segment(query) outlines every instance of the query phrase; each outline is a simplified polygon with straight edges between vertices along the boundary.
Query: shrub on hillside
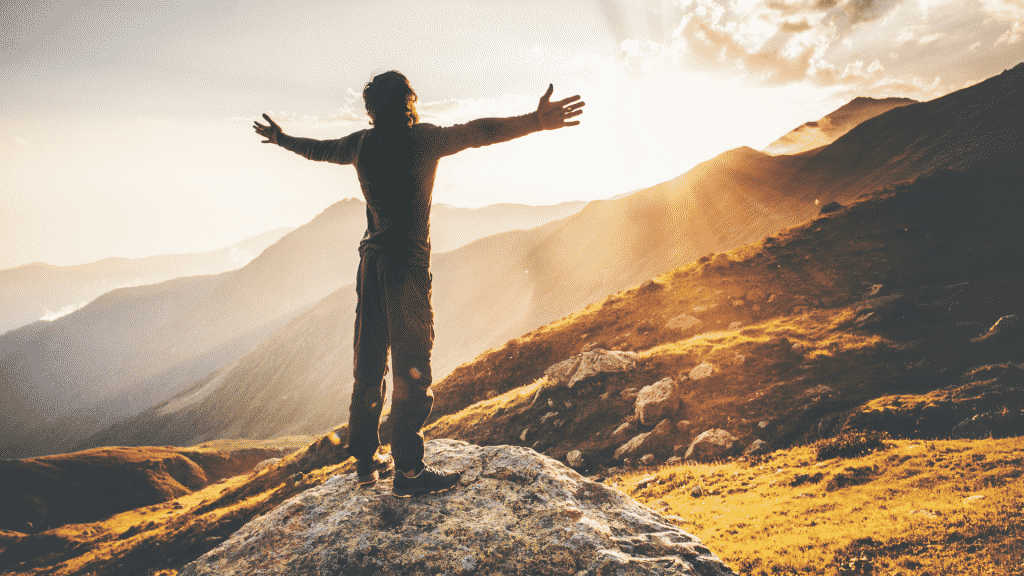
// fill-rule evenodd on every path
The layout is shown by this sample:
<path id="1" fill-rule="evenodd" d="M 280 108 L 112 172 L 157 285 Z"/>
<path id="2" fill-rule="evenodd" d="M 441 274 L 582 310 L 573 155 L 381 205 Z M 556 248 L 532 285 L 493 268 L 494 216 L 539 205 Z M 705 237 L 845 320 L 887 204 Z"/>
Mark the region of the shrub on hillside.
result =
<path id="1" fill-rule="evenodd" d="M 888 433 L 872 431 L 845 431 L 834 437 L 825 439 L 815 443 L 817 461 L 822 461 L 834 458 L 850 458 L 860 456 L 877 449 L 885 446 L 884 441 L 889 439 Z"/>

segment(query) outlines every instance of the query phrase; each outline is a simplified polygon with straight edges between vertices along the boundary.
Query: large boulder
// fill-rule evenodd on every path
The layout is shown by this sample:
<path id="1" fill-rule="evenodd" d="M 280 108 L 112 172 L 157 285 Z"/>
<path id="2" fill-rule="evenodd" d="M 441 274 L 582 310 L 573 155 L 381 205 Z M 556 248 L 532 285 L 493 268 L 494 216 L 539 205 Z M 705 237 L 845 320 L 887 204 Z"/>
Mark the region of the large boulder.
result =
<path id="1" fill-rule="evenodd" d="M 549 386 L 558 386 L 565 385 L 571 389 L 578 383 L 593 379 L 603 374 L 627 372 L 635 368 L 638 354 L 634 352 L 622 351 L 612 351 L 596 348 L 596 349 L 579 354 L 549 367 L 545 372 Z"/>
<path id="2" fill-rule="evenodd" d="M 665 378 L 641 389 L 637 397 L 635 405 L 635 414 L 642 424 L 650 426 L 674 414 L 679 410 L 681 402 L 681 392 L 679 384 L 671 378 Z"/>
<path id="3" fill-rule="evenodd" d="M 464 471 L 460 485 L 447 493 L 400 499 L 390 495 L 390 482 L 383 481 L 367 488 L 357 488 L 353 474 L 339 475 L 289 500 L 238 530 L 227 540 L 180 571 L 179 576 L 260 574 L 264 575 L 329 574 L 372 575 L 503 574 L 560 575 L 568 574 L 691 575 L 722 576 L 735 574 L 695 538 L 659 514 L 616 489 L 586 479 L 560 463 L 524 447 L 504 446 L 480 447 L 453 440 L 433 440 L 426 444 L 426 463 Z"/>
<path id="4" fill-rule="evenodd" d="M 686 452 L 684 458 L 688 460 L 712 460 L 734 455 L 738 446 L 738 438 L 725 430 L 719 429 L 709 429 L 693 439 Z"/>
<path id="5" fill-rule="evenodd" d="M 670 419 L 665 418 L 654 429 L 649 432 L 638 434 L 617 449 L 614 454 L 614 459 L 619 459 L 636 457 L 651 453 L 660 455 L 668 453 L 672 448 L 672 441 L 675 434 L 675 427 Z"/>

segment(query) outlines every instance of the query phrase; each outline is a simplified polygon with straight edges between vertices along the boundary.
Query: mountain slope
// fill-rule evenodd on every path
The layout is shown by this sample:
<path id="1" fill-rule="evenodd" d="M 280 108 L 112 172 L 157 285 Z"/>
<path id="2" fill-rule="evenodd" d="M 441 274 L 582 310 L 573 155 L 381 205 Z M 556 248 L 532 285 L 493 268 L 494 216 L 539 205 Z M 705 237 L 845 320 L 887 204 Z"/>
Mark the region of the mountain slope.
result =
<path id="1" fill-rule="evenodd" d="M 135 259 L 109 258 L 93 263 L 65 267 L 36 263 L 0 271 L 0 291 L 6 295 L 0 304 L 0 334 L 41 319 L 45 316 L 61 313 L 62 309 L 79 308 L 99 296 L 120 286 L 157 284 L 178 277 L 216 274 L 239 268 L 293 229 L 285 226 L 244 240 L 220 250 L 196 254 L 164 255 Z"/>
<path id="2" fill-rule="evenodd" d="M 1005 124 L 1019 122 L 1020 108 L 1006 102 L 1006 94 L 1019 89 L 1024 67 L 1019 68 L 973 87 L 966 98 L 955 93 L 937 101 L 893 109 L 865 123 L 871 130 L 854 129 L 813 157 L 773 156 L 745 148 L 729 151 L 671 181 L 616 200 L 593 202 L 576 215 L 525 231 L 513 231 L 479 240 L 454 251 L 436 255 L 433 265 L 436 330 L 434 373 L 439 380 L 462 361 L 614 293 L 711 252 L 719 252 L 754 242 L 775 231 L 807 220 L 818 212 L 817 197 L 849 201 L 862 193 L 866 182 L 894 183 L 917 170 L 930 170 L 934 165 L 913 159 L 945 154 L 955 134 L 935 138 L 928 135 L 935 124 L 964 130 L 964 143 L 979 135 L 977 124 L 963 126 L 957 119 L 979 106 L 999 115 L 1004 123 L 993 129 L 993 138 L 1011 138 L 1004 149 L 981 149 L 956 166 L 981 166 L 990 169 L 1013 162 L 1022 131 L 1005 133 Z M 315 391 L 322 359 L 300 362 L 310 368 L 293 372 L 291 386 L 309 392 L 293 396 L 287 394 L 288 384 L 278 379 L 261 381 L 259 375 L 293 367 L 289 359 L 303 357 L 300 346 L 340 352 L 334 371 L 342 381 L 330 388 L 335 422 L 347 420 L 347 388 L 351 370 L 349 322 L 341 313 L 344 294 L 324 301 L 323 321 L 342 326 L 340 343 L 308 342 L 304 333 L 283 331 L 275 337 L 284 344 L 272 354 L 255 353 L 246 366 L 267 365 L 256 372 L 247 368 L 222 378 L 255 387 L 245 394 L 277 398 L 288 396 L 289 409 L 301 415 L 312 406 L 321 411 Z M 485 395 L 528 383 L 524 381 L 474 382 L 472 386 L 436 398 L 435 409 L 439 415 L 458 410 Z M 180 410 L 195 410 L 218 431 L 239 429 L 240 423 L 230 418 L 218 421 L 215 412 L 190 406 Z M 889 138 L 906 142 L 907 148 L 879 158 L 875 143 Z M 818 160 L 838 158 L 841 154 L 851 159 L 851 169 Z M 159 430 L 163 426 L 138 420 L 136 430 Z M 533 371 L 543 370 L 545 359 L 534 358 Z M 515 343 L 499 349 L 514 357 Z M 451 377 L 463 378 L 466 372 L 456 371 Z M 641 325 L 622 332 L 636 334 Z M 269 422 L 261 433 L 273 433 Z M 922 105 L 923 111 L 904 115 Z M 307 314 L 321 313 L 315 305 Z M 242 393 L 229 396 L 241 402 Z M 342 396 L 333 404 L 336 389 Z"/>
<path id="3" fill-rule="evenodd" d="M 332 205 L 311 222 L 287 234 L 244 267 L 222 275 L 174 280 L 157 285 L 120 289 L 104 295 L 78 311 L 50 323 L 40 322 L 0 337 L 0 387 L 12 400 L 3 407 L 11 418 L 0 425 L 1 457 L 18 457 L 63 450 L 82 437 L 117 420 L 135 414 L 169 398 L 215 370 L 221 369 L 243 356 L 271 332 L 354 278 L 359 257 L 356 248 L 365 228 L 365 203 L 351 198 Z M 502 206 L 477 210 L 443 210 L 436 222 L 439 237 L 449 245 L 473 239 L 471 235 L 551 218 L 576 210 L 576 203 L 548 207 Z"/>
<path id="4" fill-rule="evenodd" d="M 803 124 L 767 146 L 763 151 L 772 155 L 791 155 L 807 153 L 831 143 L 862 122 L 894 108 L 918 102 L 907 98 L 893 98 L 877 99 L 866 97 L 858 97 L 820 119 Z"/>
<path id="5" fill-rule="evenodd" d="M 1010 233 L 1024 207 L 1024 167 L 1001 171 L 943 172 L 870 195 L 846 209 L 825 215 L 763 242 L 679 268 L 497 348 L 460 367 L 435 387 L 435 411 L 426 436 L 461 439 L 477 444 L 524 444 L 563 460 L 570 450 L 580 450 L 589 464 L 606 466 L 650 452 L 658 458 L 682 454 L 698 433 L 721 428 L 738 437 L 737 450 L 760 438 L 775 448 L 813 441 L 846 430 L 874 430 L 911 438 L 1012 436 L 1024 434 L 1024 306 L 1024 236 Z M 543 376 L 547 368 L 594 346 L 639 353 L 635 370 L 592 378 L 571 388 Z M 657 422 L 642 423 L 635 414 L 636 391 L 668 377 L 676 383 L 681 404 Z M 635 450 L 619 449 L 634 437 L 653 434 Z M 686 332 L 673 320 L 684 314 L 698 320 Z"/>

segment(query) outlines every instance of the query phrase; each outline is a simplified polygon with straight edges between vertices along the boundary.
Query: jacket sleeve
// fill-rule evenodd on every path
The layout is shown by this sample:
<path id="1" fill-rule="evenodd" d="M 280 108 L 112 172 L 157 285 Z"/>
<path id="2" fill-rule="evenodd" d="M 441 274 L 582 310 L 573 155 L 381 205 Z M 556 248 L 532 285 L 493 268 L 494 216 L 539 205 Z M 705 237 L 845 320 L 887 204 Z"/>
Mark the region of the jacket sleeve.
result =
<path id="1" fill-rule="evenodd" d="M 474 120 L 466 123 L 439 129 L 435 132 L 435 149 L 440 157 L 457 153 L 471 147 L 479 147 L 511 140 L 541 130 L 538 114 L 535 112 L 521 116 L 505 118 L 486 118 Z"/>
<path id="2" fill-rule="evenodd" d="M 289 136 L 283 133 L 278 136 L 277 142 L 279 146 L 296 153 L 308 159 L 316 161 L 324 161 L 339 164 L 352 164 L 355 158 L 356 150 L 360 137 L 364 131 L 359 131 L 337 140 L 319 140 Z"/>

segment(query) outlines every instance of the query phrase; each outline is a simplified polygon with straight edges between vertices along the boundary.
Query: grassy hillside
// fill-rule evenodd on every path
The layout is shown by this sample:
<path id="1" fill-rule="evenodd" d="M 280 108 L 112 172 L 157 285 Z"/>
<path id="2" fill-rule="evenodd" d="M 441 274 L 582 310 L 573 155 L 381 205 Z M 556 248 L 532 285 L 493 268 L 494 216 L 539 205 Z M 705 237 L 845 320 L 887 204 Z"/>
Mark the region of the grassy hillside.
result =
<path id="1" fill-rule="evenodd" d="M 525 443 L 560 459 L 576 447 L 604 466 L 612 464 L 611 454 L 625 439 L 613 433 L 624 422 L 630 435 L 651 430 L 635 421 L 632 399 L 638 389 L 670 376 L 682 387 L 683 408 L 675 416 L 672 445 L 687 445 L 693 436 L 709 428 L 725 428 L 746 444 L 759 437 L 777 448 L 813 441 L 845 429 L 884 429 L 899 437 L 998 436 L 1024 432 L 1023 338 L 1019 319 L 1024 311 L 1024 247 L 1020 236 L 1008 233 L 1024 202 L 1020 189 L 1020 169 L 1000 175 L 944 172 L 867 196 L 851 206 L 736 251 L 703 258 L 505 344 L 464 365 L 436 385 L 433 424 L 427 435 L 454 437 L 477 443 Z M 546 384 L 544 369 L 593 346 L 639 352 L 639 363 L 631 373 L 611 376 L 573 390 Z M 686 375 L 702 362 L 714 366 L 712 376 L 695 381 Z M 684 314 L 700 321 L 686 333 L 675 329 L 672 320 Z M 553 411 L 560 416 L 542 422 L 543 415 Z"/>
<path id="2" fill-rule="evenodd" d="M 819 445 L 784 450 L 761 458 L 709 464 L 689 464 L 638 470 L 606 480 L 649 506 L 670 516 L 682 527 L 707 542 L 724 561 L 744 576 L 813 574 L 823 576 L 883 574 L 910 576 L 1024 574 L 1024 513 L 1018 505 L 1024 495 L 1024 480 L 1021 476 L 1024 453 L 1017 438 L 1000 440 L 886 441 L 880 448 L 854 458 L 817 458 Z"/>

